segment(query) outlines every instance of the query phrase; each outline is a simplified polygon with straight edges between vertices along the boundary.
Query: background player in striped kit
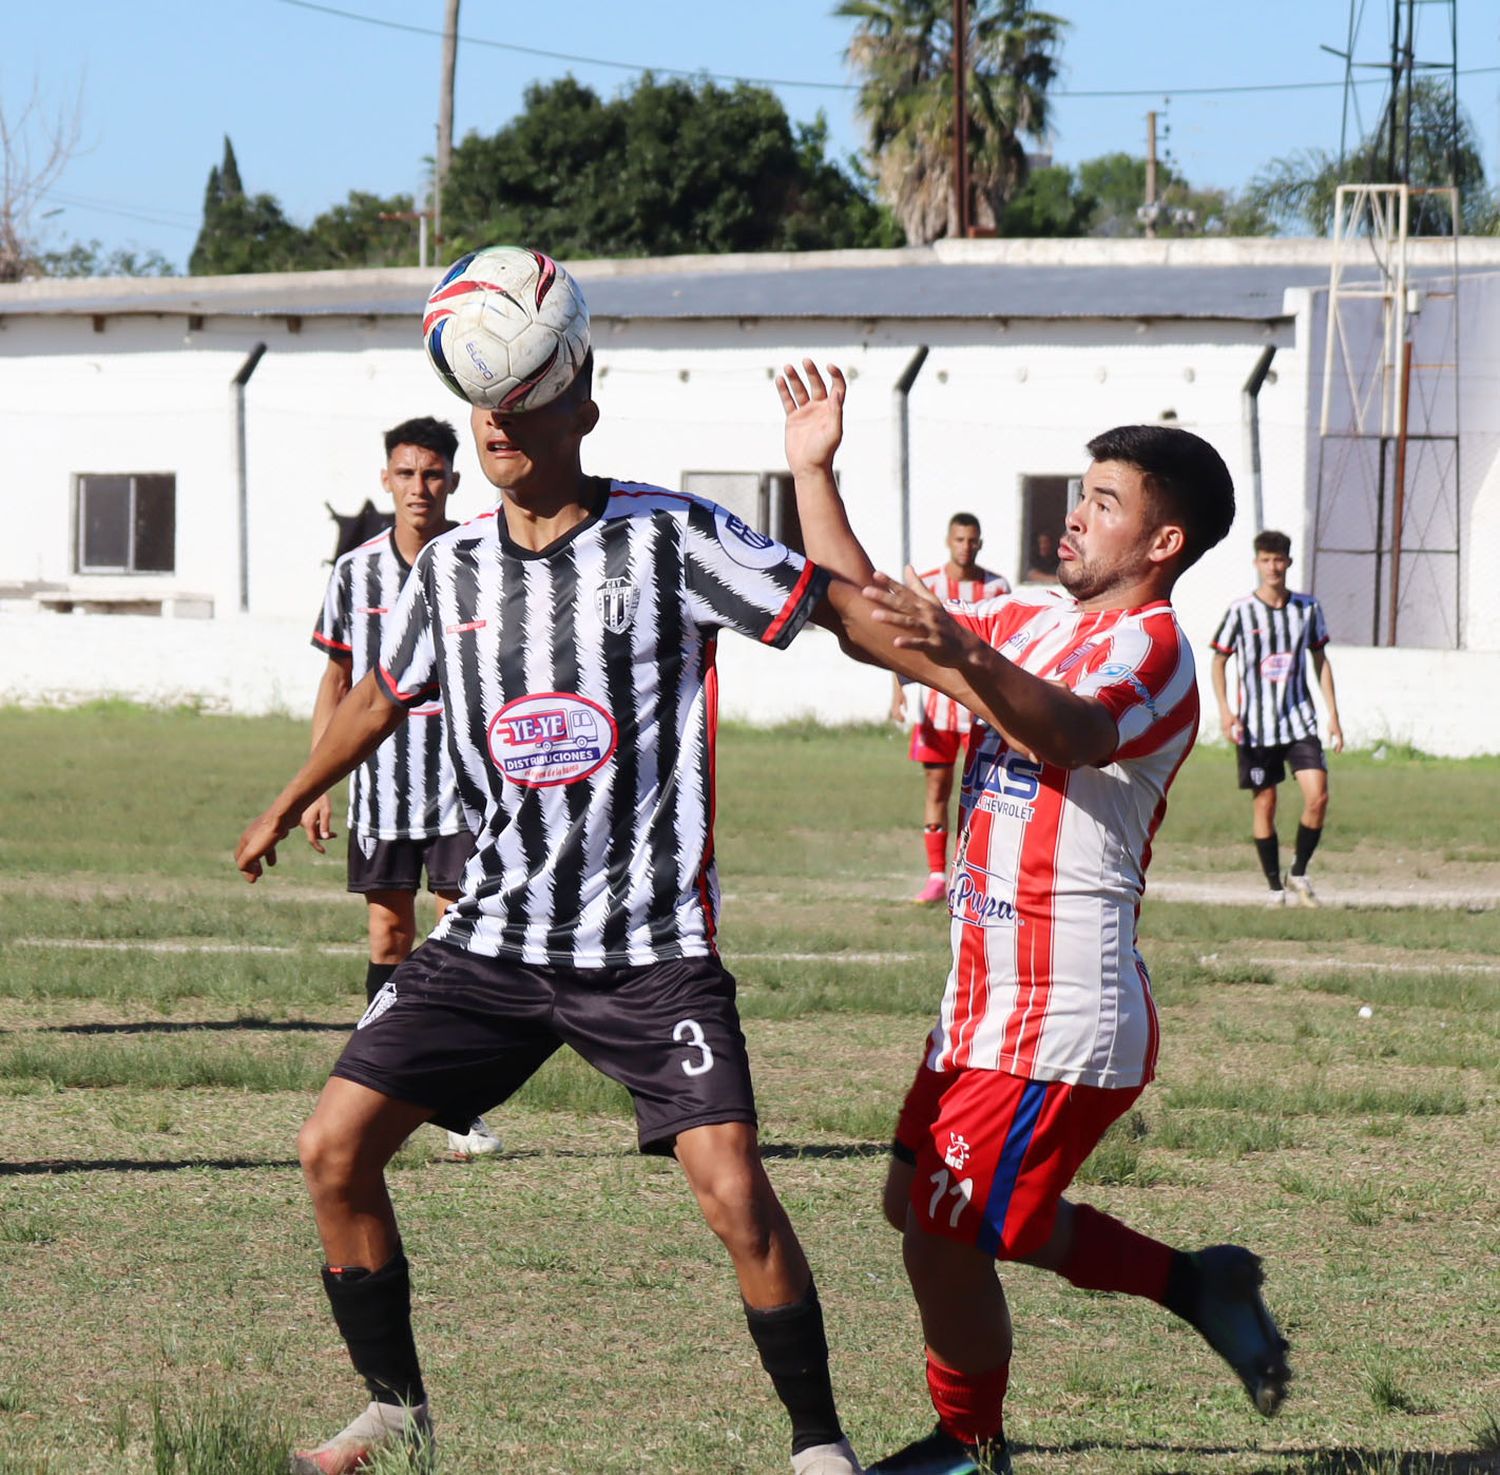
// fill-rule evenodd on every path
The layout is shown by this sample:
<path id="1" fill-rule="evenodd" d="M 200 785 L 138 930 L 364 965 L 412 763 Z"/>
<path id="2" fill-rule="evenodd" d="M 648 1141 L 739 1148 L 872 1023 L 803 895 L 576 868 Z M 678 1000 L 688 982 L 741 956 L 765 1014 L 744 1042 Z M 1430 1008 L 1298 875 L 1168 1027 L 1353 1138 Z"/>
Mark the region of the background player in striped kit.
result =
<path id="1" fill-rule="evenodd" d="M 1242 1247 L 1221 1245 L 1186 1255 L 1062 1194 L 1105 1131 L 1137 1098 L 1154 1071 L 1158 1024 L 1134 930 L 1151 840 L 1165 813 L 1167 789 L 1197 734 L 1198 706 L 1191 651 L 1167 599 L 1179 574 L 1227 533 L 1235 510 L 1230 476 L 1216 452 L 1197 436 L 1166 426 L 1123 426 L 1088 443 L 1092 459 L 1060 547 L 1060 589 L 991 600 L 972 608 L 941 604 L 910 569 L 904 587 L 876 574 L 849 524 L 832 469 L 842 432 L 843 375 L 833 369 L 831 393 L 810 360 L 806 381 L 788 366 L 778 384 L 787 418 L 787 448 L 806 545 L 836 576 L 861 583 L 904 652 L 921 652 L 971 688 L 970 704 L 986 725 L 968 760 L 952 889 L 953 963 L 939 1016 L 897 1126 L 884 1210 L 899 1229 L 927 1346 L 927 1382 L 939 1427 L 871 1470 L 893 1475 L 954 1475 L 1010 1468 L 1002 1427 L 1013 1339 L 996 1259 L 1020 1260 L 1058 1272 L 1080 1288 L 1145 1296 L 1187 1320 L 1231 1366 L 1262 1413 L 1274 1412 L 1287 1386 L 1286 1346 L 1259 1295 L 1260 1262 Z"/>
<path id="2" fill-rule="evenodd" d="M 1344 748 L 1331 664 L 1324 649 L 1330 639 L 1322 607 L 1314 596 L 1289 592 L 1286 574 L 1292 563 L 1290 538 L 1280 531 L 1262 530 L 1254 540 L 1258 588 L 1229 607 L 1213 640 L 1212 680 L 1224 735 L 1236 745 L 1240 788 L 1252 791 L 1254 843 L 1270 889 L 1270 905 L 1283 905 L 1289 895 L 1308 907 L 1318 903 L 1305 871 L 1325 825 L 1328 802 L 1327 766 L 1306 673 L 1306 659 L 1310 654 L 1327 711 L 1329 739 L 1336 753 Z M 1277 790 L 1289 766 L 1301 790 L 1303 805 L 1296 836 L 1293 863 L 1283 888 L 1276 824 Z M 1236 708 L 1232 711 L 1227 696 L 1227 662 L 1236 659 L 1239 689 Z"/>
<path id="3" fill-rule="evenodd" d="M 947 842 L 954 767 L 969 738 L 971 719 L 968 710 L 937 689 L 917 688 L 922 693 L 923 709 L 912 733 L 909 758 L 923 765 L 925 780 L 923 839 L 929 876 L 914 900 L 926 904 L 941 902 L 946 894 Z M 950 520 L 947 533 L 948 561 L 920 575 L 922 583 L 941 599 L 972 604 L 1010 592 L 1009 581 L 977 564 L 983 538 L 979 521 L 972 513 L 958 512 Z M 891 717 L 898 723 L 906 720 L 906 696 L 903 681 L 895 676 Z"/>
<path id="4" fill-rule="evenodd" d="M 412 712 L 413 722 L 394 733 L 351 775 L 348 817 L 348 890 L 366 897 L 368 930 L 367 1003 L 372 1001 L 416 942 L 415 898 L 425 868 L 438 919 L 458 894 L 463 868 L 473 851 L 473 838 L 462 811 L 444 737 L 442 704 L 434 701 Z M 328 656 L 314 706 L 311 743 L 315 749 L 342 698 L 376 665 L 384 628 L 417 555 L 435 537 L 456 525 L 447 518 L 447 501 L 460 480 L 453 464 L 459 440 L 450 423 L 422 416 L 401 423 L 385 433 L 381 486 L 394 502 L 395 525 L 336 560 L 311 642 Z M 495 1153 L 502 1145 L 480 1118 L 465 1132 L 448 1132 L 450 1150 L 462 1157 Z M 300 822 L 313 849 L 324 854 L 324 841 L 333 837 L 330 799 L 326 792 L 305 809 Z"/>

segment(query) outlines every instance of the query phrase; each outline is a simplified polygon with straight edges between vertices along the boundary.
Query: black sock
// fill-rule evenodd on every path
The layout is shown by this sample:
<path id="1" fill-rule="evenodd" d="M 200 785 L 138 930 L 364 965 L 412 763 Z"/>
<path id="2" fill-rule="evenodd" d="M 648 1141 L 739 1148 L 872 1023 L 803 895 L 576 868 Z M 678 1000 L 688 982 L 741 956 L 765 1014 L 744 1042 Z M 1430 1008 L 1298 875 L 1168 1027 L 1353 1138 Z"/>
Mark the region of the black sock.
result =
<path id="1" fill-rule="evenodd" d="M 1254 837 L 1254 843 L 1258 853 L 1261 865 L 1270 887 L 1274 891 L 1283 889 L 1279 866 L 1279 838 L 1273 833 L 1270 837 Z"/>
<path id="2" fill-rule="evenodd" d="M 1299 877 L 1305 874 L 1308 863 L 1317 847 L 1321 837 L 1321 828 L 1311 828 L 1299 822 L 1295 843 L 1295 856 L 1291 874 Z"/>
<path id="3" fill-rule="evenodd" d="M 1162 1299 L 1162 1304 L 1179 1317 L 1196 1326 L 1196 1307 L 1198 1288 L 1198 1270 L 1190 1255 L 1181 1251 L 1174 1251 L 1170 1266 L 1167 1287 Z"/>
<path id="4" fill-rule="evenodd" d="M 365 984 L 367 1003 L 372 1002 L 385 983 L 391 976 L 398 965 L 369 962 L 367 969 Z"/>
<path id="5" fill-rule="evenodd" d="M 829 1374 L 828 1349 L 821 1309 L 815 1286 L 811 1283 L 801 1301 L 767 1310 L 745 1307 L 746 1321 L 762 1362 L 792 1422 L 792 1454 L 819 1444 L 836 1443 L 842 1436 Z"/>
<path id="6" fill-rule="evenodd" d="M 364 1379 L 375 1402 L 412 1406 L 424 1402 L 426 1398 L 411 1326 L 409 1264 L 399 1247 L 394 1257 L 378 1270 L 356 1267 L 323 1267 L 323 1281 L 338 1329 L 346 1343 L 355 1370 Z"/>

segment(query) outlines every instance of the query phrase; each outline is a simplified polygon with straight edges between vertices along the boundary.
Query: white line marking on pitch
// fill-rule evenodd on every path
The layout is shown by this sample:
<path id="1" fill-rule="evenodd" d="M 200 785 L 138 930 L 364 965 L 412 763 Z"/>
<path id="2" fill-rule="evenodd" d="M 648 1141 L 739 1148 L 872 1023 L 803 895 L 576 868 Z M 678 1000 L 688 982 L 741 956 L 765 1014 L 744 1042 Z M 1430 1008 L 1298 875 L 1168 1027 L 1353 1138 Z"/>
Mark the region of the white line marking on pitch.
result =
<path id="1" fill-rule="evenodd" d="M 1419 962 L 1399 963 L 1328 958 L 1282 958 L 1266 956 L 1254 956 L 1222 960 L 1216 953 L 1199 956 L 1200 965 L 1213 966 L 1221 962 L 1293 969 L 1300 971 L 1319 969 L 1346 972 L 1454 973 L 1491 975 L 1500 974 L 1500 965 Z"/>
<path id="2" fill-rule="evenodd" d="M 309 950 L 324 955 L 353 955 L 366 951 L 362 946 L 349 944 L 321 944 L 306 949 L 283 945 L 243 944 L 212 942 L 199 943 L 179 940 L 54 938 L 24 937 L 11 940 L 12 945 L 45 949 L 124 952 L 139 951 L 168 954 L 217 954 L 290 955 Z M 919 955 L 904 953 L 859 952 L 833 953 L 791 952 L 731 952 L 728 961 L 831 962 L 858 965 L 916 962 Z"/>

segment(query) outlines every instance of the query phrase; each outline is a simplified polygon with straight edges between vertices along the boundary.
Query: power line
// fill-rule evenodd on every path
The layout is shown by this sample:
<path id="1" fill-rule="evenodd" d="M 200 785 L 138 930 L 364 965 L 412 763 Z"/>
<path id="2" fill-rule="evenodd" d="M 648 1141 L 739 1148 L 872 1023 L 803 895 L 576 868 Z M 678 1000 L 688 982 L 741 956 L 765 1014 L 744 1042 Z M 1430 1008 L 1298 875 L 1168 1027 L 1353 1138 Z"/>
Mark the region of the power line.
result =
<path id="1" fill-rule="evenodd" d="M 140 209 L 69 194 L 56 190 L 47 190 L 40 197 L 67 206 L 95 211 L 173 229 L 196 232 L 198 228 L 196 221 L 191 224 L 186 223 L 186 212 L 171 212 L 185 218 L 174 220 Z"/>
<path id="2" fill-rule="evenodd" d="M 860 84 L 802 79 L 751 77 L 705 70 L 641 64 L 557 51 L 461 34 L 463 44 L 553 60 L 636 73 L 649 72 L 689 78 L 701 77 L 720 82 L 844 92 L 858 92 Z M 1050 95 L 1055 98 L 1104 99 L 1269 93 L 1343 88 L 1343 79 L 1321 81 L 1118 89 L 1055 89 Z M 281 4 L 389 30 L 441 39 L 442 30 L 371 16 L 311 0 L 275 0 Z M 1500 73 L 1500 65 L 1459 70 L 1460 77 Z M 1383 85 L 1380 78 L 1362 79 L 1355 85 Z"/>

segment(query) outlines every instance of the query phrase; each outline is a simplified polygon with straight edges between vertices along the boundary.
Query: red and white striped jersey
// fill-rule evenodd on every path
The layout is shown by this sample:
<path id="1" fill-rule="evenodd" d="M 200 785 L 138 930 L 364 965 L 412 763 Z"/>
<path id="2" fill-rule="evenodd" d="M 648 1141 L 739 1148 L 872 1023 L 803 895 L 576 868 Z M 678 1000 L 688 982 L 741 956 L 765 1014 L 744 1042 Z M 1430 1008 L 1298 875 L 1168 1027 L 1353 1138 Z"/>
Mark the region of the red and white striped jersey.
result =
<path id="1" fill-rule="evenodd" d="M 1033 759 L 982 723 L 970 748 L 961 797 L 961 828 L 949 884 L 953 964 L 927 1058 L 932 1069 L 995 1069 L 1030 1078 L 1119 1088 L 1144 1084 L 1154 1073 L 1158 1030 L 1146 968 L 1136 946 L 1136 921 L 1154 834 L 1165 815 L 1167 789 L 1195 740 L 1199 709 L 1191 648 L 1167 601 L 1132 609 L 1086 612 L 1059 590 L 993 600 L 953 616 L 1022 668 L 1104 703 L 1116 723 L 1120 742 L 1108 762 L 1074 771 Z"/>
<path id="2" fill-rule="evenodd" d="M 974 578 L 961 580 L 949 578 L 944 565 L 918 575 L 920 579 L 933 594 L 946 602 L 974 605 L 1011 593 L 1011 587 L 1003 575 L 976 567 Z M 936 731 L 968 733 L 972 722 L 971 714 L 962 706 L 938 691 L 926 688 L 923 703 L 923 721 Z"/>

